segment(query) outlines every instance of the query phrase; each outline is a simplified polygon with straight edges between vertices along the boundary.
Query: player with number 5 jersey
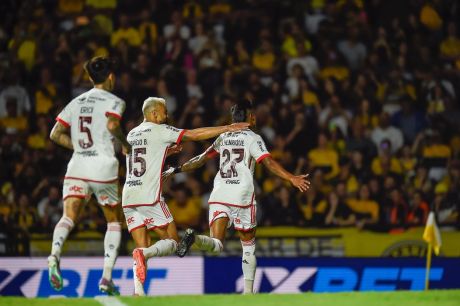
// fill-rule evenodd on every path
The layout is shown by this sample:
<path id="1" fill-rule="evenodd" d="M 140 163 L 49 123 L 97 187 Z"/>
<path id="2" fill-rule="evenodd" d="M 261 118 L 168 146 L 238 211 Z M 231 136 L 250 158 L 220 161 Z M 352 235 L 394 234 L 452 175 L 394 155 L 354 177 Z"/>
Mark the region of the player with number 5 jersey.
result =
<path id="1" fill-rule="evenodd" d="M 226 132 L 234 132 L 248 127 L 249 123 L 238 123 L 226 126 L 201 128 L 190 130 L 179 129 L 166 124 L 168 117 L 165 99 L 150 96 L 145 100 L 143 106 L 144 121 L 128 133 L 127 140 L 132 147 L 131 151 L 126 160 L 128 171 L 122 195 L 123 209 L 128 228 L 136 244 L 136 248 L 133 252 L 133 264 L 135 295 L 145 295 L 143 285 L 145 280 L 148 258 L 171 255 L 176 251 L 178 239 L 177 230 L 169 209 L 162 197 L 162 172 L 166 157 L 171 153 L 180 151 L 177 147 L 183 141 L 197 141 L 212 138 Z M 147 233 L 154 230 L 161 239 L 151 246 L 150 235 Z"/>
<path id="2" fill-rule="evenodd" d="M 68 165 L 64 180 L 63 191 L 64 206 L 63 215 L 54 230 L 51 254 L 48 258 L 49 280 L 52 287 L 59 292 L 63 286 L 63 281 L 60 269 L 60 256 L 63 245 L 78 218 L 84 204 L 94 194 L 102 209 L 107 222 L 107 229 L 104 241 L 104 247 L 105 253 L 103 274 L 99 284 L 99 290 L 115 296 L 118 292 L 112 280 L 112 271 L 116 261 L 121 238 L 121 213 L 119 195 L 118 170 L 118 161 L 115 155 L 113 140 L 115 138 L 121 143 L 123 152 L 128 152 L 131 148 L 119 126 L 125 107 L 125 102 L 110 92 L 114 88 L 115 78 L 113 61 L 105 57 L 96 57 L 87 62 L 84 67 L 94 85 L 92 89 L 73 99 L 56 118 L 56 123 L 50 135 L 51 139 L 58 144 L 73 151 L 73 155 Z"/>

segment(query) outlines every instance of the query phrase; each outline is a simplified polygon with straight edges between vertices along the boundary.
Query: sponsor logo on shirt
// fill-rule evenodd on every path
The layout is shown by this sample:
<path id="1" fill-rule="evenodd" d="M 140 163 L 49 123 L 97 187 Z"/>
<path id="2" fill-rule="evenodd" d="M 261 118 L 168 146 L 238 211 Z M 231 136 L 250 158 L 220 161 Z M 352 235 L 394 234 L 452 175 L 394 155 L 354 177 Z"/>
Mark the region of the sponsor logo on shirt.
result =
<path id="1" fill-rule="evenodd" d="M 80 113 L 82 114 L 86 114 L 93 113 L 94 107 L 90 107 L 82 106 L 80 109 Z"/>

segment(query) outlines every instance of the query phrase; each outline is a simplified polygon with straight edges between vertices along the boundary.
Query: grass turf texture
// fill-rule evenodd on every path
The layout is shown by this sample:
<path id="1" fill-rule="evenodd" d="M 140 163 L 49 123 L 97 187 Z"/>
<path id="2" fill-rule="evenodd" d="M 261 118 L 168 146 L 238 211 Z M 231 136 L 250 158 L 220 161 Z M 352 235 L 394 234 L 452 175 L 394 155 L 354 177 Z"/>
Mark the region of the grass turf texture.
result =
<path id="1" fill-rule="evenodd" d="M 261 294 L 249 296 L 235 295 L 211 295 L 189 296 L 147 297 L 122 297 L 118 299 L 128 306 L 184 306 L 245 306 L 249 305 L 254 306 L 279 306 L 283 305 L 290 306 L 300 305 L 317 306 L 376 306 L 380 305 L 391 306 L 460 306 L 460 290 L 435 290 L 427 292 L 410 292 L 406 291 L 392 292 L 369 292 L 333 293 L 315 294 L 311 293 L 288 295 Z M 102 305 L 94 299 L 77 298 L 51 299 L 42 299 L 38 298 L 32 299 L 9 297 L 0 297 L 0 305 L 5 306 L 83 306 Z"/>

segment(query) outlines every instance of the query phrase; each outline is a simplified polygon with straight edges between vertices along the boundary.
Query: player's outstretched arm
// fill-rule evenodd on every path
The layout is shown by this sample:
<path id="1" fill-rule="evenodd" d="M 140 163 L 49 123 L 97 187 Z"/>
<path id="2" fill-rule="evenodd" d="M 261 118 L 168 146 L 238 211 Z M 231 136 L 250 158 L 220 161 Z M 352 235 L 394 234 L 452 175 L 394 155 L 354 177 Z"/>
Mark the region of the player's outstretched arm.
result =
<path id="1" fill-rule="evenodd" d="M 131 146 L 127 141 L 125 136 L 121 128 L 120 121 L 121 120 L 112 116 L 108 116 L 107 128 L 112 135 L 122 144 L 122 149 L 124 154 L 129 154 L 131 151 Z"/>
<path id="2" fill-rule="evenodd" d="M 273 158 L 269 156 L 262 161 L 265 167 L 266 167 L 273 173 L 281 178 L 290 182 L 295 188 L 299 189 L 299 191 L 304 192 L 308 190 L 310 186 L 310 181 L 307 179 L 309 175 L 308 174 L 304 175 L 295 175 L 289 172 L 285 169 L 277 162 Z"/>
<path id="3" fill-rule="evenodd" d="M 56 122 L 53 128 L 50 133 L 50 139 L 54 142 L 68 149 L 73 150 L 73 147 L 71 139 L 68 132 L 68 128 L 61 123 L 60 122 Z"/>
<path id="4" fill-rule="evenodd" d="M 183 141 L 197 141 L 209 139 L 217 136 L 223 133 L 228 132 L 233 132 L 248 128 L 250 123 L 242 122 L 240 123 L 234 123 L 230 125 L 214 127 L 209 127 L 199 128 L 191 130 L 187 130 L 184 134 Z"/>
<path id="5" fill-rule="evenodd" d="M 171 176 L 175 173 L 192 171 L 201 167 L 209 160 L 213 158 L 215 155 L 210 152 L 213 152 L 213 148 L 211 145 L 211 147 L 201 154 L 192 158 L 181 166 L 176 167 L 172 167 L 162 173 L 162 178 L 165 179 L 169 178 Z"/>

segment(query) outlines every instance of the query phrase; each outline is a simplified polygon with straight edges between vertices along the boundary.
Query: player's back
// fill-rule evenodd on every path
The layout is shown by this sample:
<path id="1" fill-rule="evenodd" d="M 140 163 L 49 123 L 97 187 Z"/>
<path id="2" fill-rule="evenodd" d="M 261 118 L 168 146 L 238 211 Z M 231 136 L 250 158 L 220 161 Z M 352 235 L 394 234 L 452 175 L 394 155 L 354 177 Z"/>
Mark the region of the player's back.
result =
<path id="1" fill-rule="evenodd" d="M 131 152 L 126 158 L 127 169 L 128 168 L 125 185 L 123 189 L 123 207 L 132 206 L 144 206 L 153 205 L 159 201 L 161 197 L 161 186 L 162 188 L 161 175 L 164 162 L 169 145 L 175 142 L 179 143 L 185 131 L 163 124 L 157 124 L 150 122 L 143 122 L 128 133 L 127 140 L 132 146 Z"/>
<path id="2" fill-rule="evenodd" d="M 72 100 L 59 115 L 57 120 L 71 129 L 71 136 L 74 152 L 71 160 L 68 166 L 66 177 L 70 177 L 104 182 L 116 179 L 118 174 L 118 160 L 116 159 L 113 145 L 112 136 L 107 128 L 108 116 L 121 117 L 125 107 L 124 101 L 107 91 L 97 88 L 93 88 Z"/>
<path id="3" fill-rule="evenodd" d="M 226 133 L 220 135 L 213 145 L 214 150 L 219 153 L 220 159 L 220 167 L 214 181 L 214 187 L 210 197 L 209 204 L 216 203 L 237 206 L 248 206 L 252 204 L 254 199 L 254 192 L 253 175 L 256 162 L 259 162 L 269 155 L 262 138 L 251 130 L 247 129 L 242 131 Z"/>

